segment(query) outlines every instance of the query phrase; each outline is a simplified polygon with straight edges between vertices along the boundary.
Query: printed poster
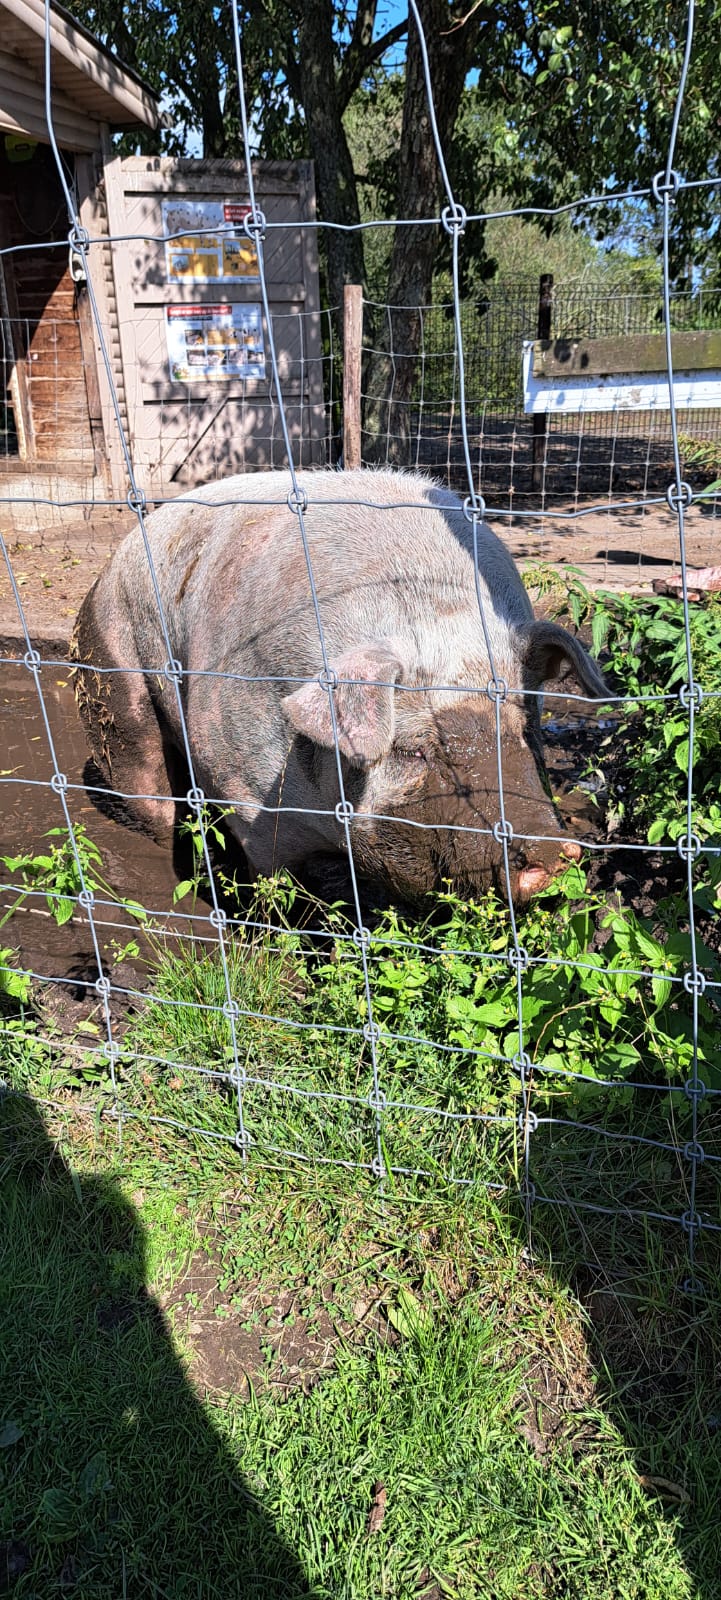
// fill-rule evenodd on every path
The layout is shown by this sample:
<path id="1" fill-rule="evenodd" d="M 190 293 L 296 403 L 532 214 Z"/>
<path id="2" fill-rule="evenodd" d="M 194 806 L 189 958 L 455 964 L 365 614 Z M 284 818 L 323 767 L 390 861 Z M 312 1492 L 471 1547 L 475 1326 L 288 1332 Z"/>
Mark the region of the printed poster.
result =
<path id="1" fill-rule="evenodd" d="M 241 304 L 220 303 L 215 304 L 166 307 L 166 329 L 171 381 L 181 382 L 229 380 L 235 378 L 263 377 L 265 369 L 265 361 L 260 304 Z"/>
<path id="2" fill-rule="evenodd" d="M 166 237 L 166 269 L 168 282 L 231 282 L 259 278 L 259 267 L 255 245 L 245 232 L 243 224 L 251 209 L 249 205 L 230 201 L 196 201 L 180 197 L 162 203 L 163 226 Z"/>

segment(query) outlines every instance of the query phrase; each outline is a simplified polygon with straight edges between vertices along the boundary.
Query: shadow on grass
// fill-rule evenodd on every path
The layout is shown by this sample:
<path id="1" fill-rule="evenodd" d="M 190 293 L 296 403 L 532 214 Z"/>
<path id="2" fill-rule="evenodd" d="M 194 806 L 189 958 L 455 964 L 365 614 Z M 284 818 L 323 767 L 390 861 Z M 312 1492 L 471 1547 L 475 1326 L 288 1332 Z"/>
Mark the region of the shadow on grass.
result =
<path id="1" fill-rule="evenodd" d="M 164 1316 L 146 1288 L 146 1240 L 136 1212 L 112 1181 L 71 1171 L 48 1137 L 39 1110 L 26 1100 L 9 1096 L 0 1102 L 0 1295 L 3 1353 L 0 1386 L 0 1551 L 0 1592 L 20 1596 L 78 1595 L 84 1600 L 187 1597 L 195 1599 L 289 1600 L 312 1593 L 299 1562 L 274 1527 L 201 1407 L 175 1354 Z"/>
<path id="2" fill-rule="evenodd" d="M 695 1192 L 696 1210 L 703 1222 L 692 1257 L 681 1214 L 689 1204 L 688 1164 L 675 1161 L 665 1146 L 609 1138 L 606 1130 L 595 1134 L 569 1124 L 568 1128 L 539 1127 L 532 1140 L 533 1203 L 530 1233 L 533 1261 L 579 1301 L 587 1320 L 587 1351 L 596 1402 L 626 1444 L 643 1489 L 675 1526 L 676 1545 L 687 1572 L 692 1600 L 718 1600 L 721 1595 L 721 1526 L 717 1515 L 721 1491 L 721 1253 L 715 1228 L 721 1223 L 718 1172 L 708 1160 L 698 1168 Z M 572 1352 L 563 1352 L 550 1387 L 545 1369 L 529 1393 L 526 1438 L 540 1457 L 559 1440 L 573 1441 L 574 1373 Z M 719 1160 L 719 1115 L 711 1110 L 699 1129 L 708 1155 Z M 519 1206 L 516 1221 L 516 1236 L 525 1243 L 529 1235 Z M 678 1593 L 669 1574 L 669 1595 Z M 639 1594 L 647 1592 L 639 1573 Z"/>

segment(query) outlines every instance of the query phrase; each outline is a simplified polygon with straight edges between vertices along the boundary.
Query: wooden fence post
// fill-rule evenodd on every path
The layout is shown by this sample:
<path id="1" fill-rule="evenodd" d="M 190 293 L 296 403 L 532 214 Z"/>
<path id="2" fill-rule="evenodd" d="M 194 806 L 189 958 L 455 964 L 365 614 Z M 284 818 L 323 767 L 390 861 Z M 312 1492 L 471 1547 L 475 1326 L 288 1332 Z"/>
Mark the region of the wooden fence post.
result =
<path id="1" fill-rule="evenodd" d="M 361 466 L 361 376 L 363 313 L 363 297 L 362 286 L 346 284 L 344 290 L 343 390 L 343 465 L 346 471 Z"/>
<path id="2" fill-rule="evenodd" d="M 542 488 L 544 459 L 546 451 L 548 416 L 544 413 L 533 416 L 532 466 L 531 479 L 532 492 L 537 492 Z M 551 339 L 553 292 L 553 274 L 540 274 L 537 326 L 537 339 L 542 340 Z"/>

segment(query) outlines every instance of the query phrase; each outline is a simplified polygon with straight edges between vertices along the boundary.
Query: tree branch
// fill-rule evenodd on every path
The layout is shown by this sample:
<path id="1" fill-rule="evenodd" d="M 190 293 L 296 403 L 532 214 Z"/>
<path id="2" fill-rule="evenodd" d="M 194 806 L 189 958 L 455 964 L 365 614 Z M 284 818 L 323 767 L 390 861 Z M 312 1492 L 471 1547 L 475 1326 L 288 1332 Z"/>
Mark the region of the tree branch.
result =
<path id="1" fill-rule="evenodd" d="M 372 40 L 375 25 L 377 9 L 377 0 L 367 0 L 366 4 L 358 3 L 348 48 L 349 52 L 354 53 L 367 46 Z"/>
<path id="2" fill-rule="evenodd" d="M 340 107 L 344 110 L 360 84 L 365 73 L 390 47 L 404 37 L 407 31 L 407 19 L 397 24 L 378 39 L 354 50 L 352 42 L 347 49 L 338 80 L 337 89 Z"/>

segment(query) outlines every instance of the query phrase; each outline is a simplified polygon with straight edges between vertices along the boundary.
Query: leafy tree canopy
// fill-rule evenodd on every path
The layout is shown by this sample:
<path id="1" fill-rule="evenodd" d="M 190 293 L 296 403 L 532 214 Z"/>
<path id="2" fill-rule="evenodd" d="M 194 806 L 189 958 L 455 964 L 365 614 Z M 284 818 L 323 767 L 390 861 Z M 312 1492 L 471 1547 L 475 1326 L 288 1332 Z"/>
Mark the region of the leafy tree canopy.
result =
<path id="1" fill-rule="evenodd" d="M 647 187 L 664 165 L 681 68 L 687 17 L 686 0 L 540 0 L 532 7 L 528 0 L 419 0 L 430 54 L 439 124 L 457 194 L 469 210 L 484 210 L 499 194 L 514 204 L 553 207 L 608 188 Z M 442 192 L 425 105 L 416 29 L 404 18 L 387 27 L 375 0 L 348 6 L 328 0 L 251 0 L 241 7 L 243 50 L 258 154 L 270 157 L 313 156 L 321 217 L 352 225 L 365 214 L 418 218 L 437 214 Z M 75 0 L 78 16 L 161 92 L 170 123 L 155 140 L 166 153 L 182 153 L 192 131 L 208 156 L 241 155 L 230 0 Z M 409 228 L 376 233 L 327 235 L 328 297 L 337 305 L 344 281 L 363 279 L 377 294 L 426 298 L 439 263 L 437 237 L 424 242 L 422 229 Z M 719 81 L 721 77 L 721 10 L 714 0 L 701 0 L 675 165 L 687 179 L 719 178 Z M 688 271 L 688 262 L 717 271 L 719 199 L 717 190 L 700 187 L 682 192 L 673 208 L 673 267 L 678 276 Z M 471 224 L 464 247 L 467 281 L 479 283 L 489 268 L 488 232 Z M 638 231 L 640 214 L 604 201 L 585 215 L 599 235 L 618 234 L 624 219 Z M 407 45 L 405 71 L 397 62 Z"/>

